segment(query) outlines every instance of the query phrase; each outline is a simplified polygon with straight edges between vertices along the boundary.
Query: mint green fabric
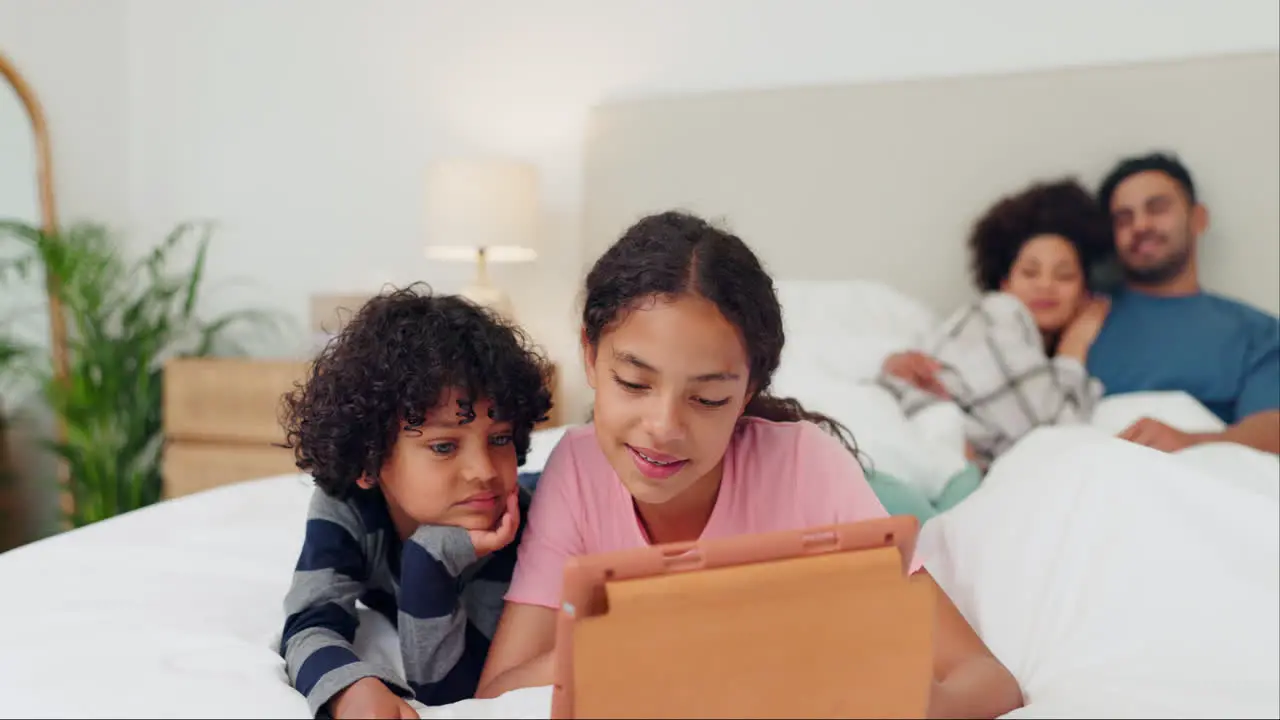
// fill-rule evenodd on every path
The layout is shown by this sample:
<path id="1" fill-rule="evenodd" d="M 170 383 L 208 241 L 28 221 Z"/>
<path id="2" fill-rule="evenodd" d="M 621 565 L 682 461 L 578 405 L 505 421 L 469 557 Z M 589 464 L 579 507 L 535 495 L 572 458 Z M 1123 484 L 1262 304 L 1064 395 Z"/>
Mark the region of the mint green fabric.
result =
<path id="1" fill-rule="evenodd" d="M 914 515 L 922 524 L 938 514 L 952 508 L 971 494 L 981 484 L 981 473 L 975 465 L 969 463 L 951 478 L 937 498 L 932 501 L 921 491 L 889 474 L 874 470 L 867 474 L 868 482 L 889 515 Z"/>
<path id="2" fill-rule="evenodd" d="M 914 515 L 922 524 L 939 512 L 924 494 L 915 488 L 887 474 L 874 470 L 866 476 L 868 482 L 889 515 Z"/>
<path id="3" fill-rule="evenodd" d="M 916 519 L 920 520 L 920 524 L 938 514 L 938 511 L 923 493 L 896 478 L 876 470 L 867 474 L 867 482 L 871 487 L 889 515 L 915 515 Z"/>
<path id="4" fill-rule="evenodd" d="M 938 512 L 943 512 L 952 508 L 966 498 L 980 486 L 982 479 L 982 474 L 978 467 L 972 463 L 967 463 L 963 470 L 952 477 L 939 495 L 932 503 Z"/>

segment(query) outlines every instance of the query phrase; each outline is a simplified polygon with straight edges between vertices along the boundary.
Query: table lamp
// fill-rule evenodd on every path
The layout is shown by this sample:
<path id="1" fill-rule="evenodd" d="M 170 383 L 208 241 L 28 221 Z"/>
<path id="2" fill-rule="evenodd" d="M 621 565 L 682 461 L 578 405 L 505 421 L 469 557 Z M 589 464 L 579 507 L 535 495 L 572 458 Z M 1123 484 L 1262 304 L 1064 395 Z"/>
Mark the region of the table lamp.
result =
<path id="1" fill-rule="evenodd" d="M 487 267 L 489 263 L 527 262 L 535 259 L 539 220 L 538 177 L 533 165 L 506 159 L 450 159 L 433 163 L 426 172 L 425 215 L 427 239 L 426 257 L 435 260 L 475 262 L 476 277 L 460 294 L 511 319 L 514 311 L 507 294 L 490 282 Z"/>

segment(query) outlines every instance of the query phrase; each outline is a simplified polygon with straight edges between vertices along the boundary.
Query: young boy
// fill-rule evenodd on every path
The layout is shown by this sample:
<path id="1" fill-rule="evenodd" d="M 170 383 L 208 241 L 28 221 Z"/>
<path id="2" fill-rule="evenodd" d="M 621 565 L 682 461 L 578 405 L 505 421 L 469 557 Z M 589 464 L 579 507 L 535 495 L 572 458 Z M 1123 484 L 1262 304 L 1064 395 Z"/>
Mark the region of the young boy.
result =
<path id="1" fill-rule="evenodd" d="M 525 458 L 534 424 L 545 417 L 551 406 L 546 365 L 517 330 L 463 299 L 410 288 L 386 293 L 368 302 L 318 356 L 307 383 L 284 398 L 287 437 L 300 469 L 313 474 L 317 488 L 310 506 L 304 542 L 285 604 L 286 617 L 281 646 L 289 678 L 316 716 L 418 718 L 406 698 L 433 706 L 473 697 L 513 570 L 527 496 L 517 486 L 517 470 Z M 354 649 L 357 599 L 396 625 L 406 677 L 359 657 Z"/>

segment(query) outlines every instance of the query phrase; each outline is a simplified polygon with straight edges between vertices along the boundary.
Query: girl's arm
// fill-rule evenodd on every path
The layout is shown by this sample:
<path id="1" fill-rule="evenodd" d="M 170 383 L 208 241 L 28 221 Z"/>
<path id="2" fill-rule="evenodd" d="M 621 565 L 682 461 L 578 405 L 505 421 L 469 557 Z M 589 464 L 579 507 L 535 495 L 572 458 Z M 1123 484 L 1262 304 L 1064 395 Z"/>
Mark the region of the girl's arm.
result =
<path id="1" fill-rule="evenodd" d="M 565 565 L 569 558 L 583 554 L 587 551 L 578 525 L 585 514 L 572 444 L 576 436 L 569 434 L 562 438 L 550 455 L 535 490 L 518 551 L 518 559 L 506 598 L 503 614 L 498 623 L 478 685 L 476 698 L 491 698 L 519 688 L 553 684 L 551 652 L 554 648 L 557 617 Z M 584 441 L 594 443 L 594 436 L 587 436 Z"/>
<path id="2" fill-rule="evenodd" d="M 937 593 L 937 612 L 934 646 L 934 680 L 928 712 L 928 718 L 996 718 L 1023 706 L 1024 700 L 1019 684 L 1012 674 L 994 655 L 926 570 L 920 570 L 918 574 L 935 586 Z"/>
<path id="3" fill-rule="evenodd" d="M 911 574 L 932 585 L 936 592 L 933 687 L 928 716 L 932 718 L 964 717 L 969 718 L 994 718 L 1023 706 L 1022 693 L 1015 678 L 998 660 L 923 566 L 923 558 L 918 556 L 911 561 Z M 797 478 L 800 486 L 807 524 L 814 526 L 835 523 L 847 523 L 886 517 L 887 513 L 866 480 L 861 468 L 853 456 L 836 440 L 815 427 L 801 429 L 803 433 L 799 443 Z"/>
<path id="4" fill-rule="evenodd" d="M 494 698 L 515 689 L 553 684 L 553 653 L 555 642 L 556 612 L 549 607 L 508 602 L 498 625 L 476 694 L 476 698 Z"/>

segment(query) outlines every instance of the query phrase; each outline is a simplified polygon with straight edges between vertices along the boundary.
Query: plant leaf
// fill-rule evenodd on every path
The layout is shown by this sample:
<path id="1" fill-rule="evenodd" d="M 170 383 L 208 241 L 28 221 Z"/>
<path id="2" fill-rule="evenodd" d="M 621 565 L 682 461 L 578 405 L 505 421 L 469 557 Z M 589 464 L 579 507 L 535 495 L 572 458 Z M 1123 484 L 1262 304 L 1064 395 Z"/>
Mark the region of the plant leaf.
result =
<path id="1" fill-rule="evenodd" d="M 17 243 L 24 254 L 5 268 L 28 273 L 41 266 L 51 280 L 51 290 L 61 302 L 67 328 L 68 377 L 54 378 L 51 363 L 32 364 L 48 402 L 65 430 L 64 440 L 48 445 L 67 467 L 75 508 L 70 520 L 78 527 L 157 502 L 162 496 L 162 374 L 164 361 L 180 355 L 206 356 L 235 343 L 234 331 L 275 327 L 273 314 L 254 310 L 234 311 L 205 322 L 197 314 L 209 247 L 210 225 L 203 223 L 181 223 L 145 255 L 129 262 L 110 230 L 99 223 L 77 223 L 54 233 L 17 222 L 0 222 L 0 238 Z M 188 263 L 181 261 L 186 247 L 195 247 Z M 8 346 L 0 344 L 0 360 L 11 356 Z"/>

